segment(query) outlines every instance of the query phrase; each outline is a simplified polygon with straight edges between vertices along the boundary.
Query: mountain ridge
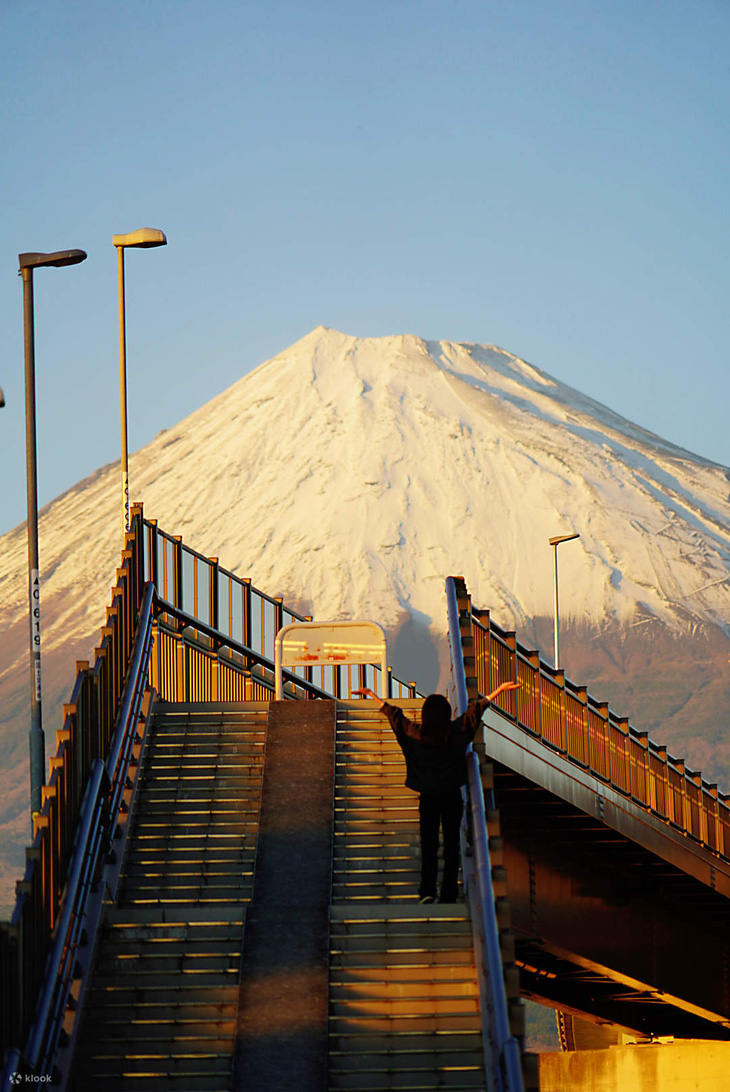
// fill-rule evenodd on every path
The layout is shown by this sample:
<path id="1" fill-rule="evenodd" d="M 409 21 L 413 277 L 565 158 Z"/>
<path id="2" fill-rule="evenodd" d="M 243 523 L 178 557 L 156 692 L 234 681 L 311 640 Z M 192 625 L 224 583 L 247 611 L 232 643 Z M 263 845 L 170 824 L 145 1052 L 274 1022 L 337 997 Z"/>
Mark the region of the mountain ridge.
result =
<path id="1" fill-rule="evenodd" d="M 443 678 L 445 654 L 444 576 L 462 572 L 475 602 L 526 645 L 535 635 L 543 641 L 543 658 L 550 660 L 553 581 L 549 536 L 577 529 L 582 538 L 560 550 L 561 612 L 566 658 L 571 654 L 570 634 L 587 625 L 597 641 L 617 639 L 635 624 L 681 635 L 711 633 L 713 677 L 700 679 L 713 711 L 722 708 L 721 651 L 730 629 L 730 510 L 727 469 L 659 438 L 507 351 L 491 345 L 425 340 L 414 335 L 360 338 L 319 326 L 148 443 L 130 458 L 131 497 L 144 500 L 146 516 L 257 586 L 318 617 L 368 616 L 386 625 L 395 671 L 432 688 Z M 101 624 L 121 545 L 119 463 L 102 467 L 43 508 L 40 521 L 43 653 L 61 687 L 64 656 L 88 657 Z M 9 639 L 1 643 L 0 692 L 12 747 L 0 786 L 23 782 L 23 690 L 27 685 L 27 587 L 25 525 L 0 536 L 0 622 Z M 622 677 L 601 657 L 584 663 L 616 684 Z M 49 692 L 48 711 L 68 697 L 73 681 L 73 661 L 69 658 L 65 693 Z M 648 677 L 658 669 L 645 648 L 638 656 Z M 669 640 L 666 654 L 674 663 L 680 654 Z M 713 731 L 694 710 L 702 732 Z M 12 816 L 0 806 L 0 823 Z"/>

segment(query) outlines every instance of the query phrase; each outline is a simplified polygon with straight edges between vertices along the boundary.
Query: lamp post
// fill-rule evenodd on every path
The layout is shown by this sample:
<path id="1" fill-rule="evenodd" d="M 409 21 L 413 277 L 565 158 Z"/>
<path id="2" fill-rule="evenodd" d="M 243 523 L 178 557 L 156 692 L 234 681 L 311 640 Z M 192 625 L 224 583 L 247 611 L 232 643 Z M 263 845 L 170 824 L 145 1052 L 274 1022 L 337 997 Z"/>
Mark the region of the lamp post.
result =
<path id="1" fill-rule="evenodd" d="M 120 406 L 121 428 L 121 460 L 123 519 L 123 533 L 129 529 L 128 448 L 127 441 L 127 400 L 126 355 L 125 289 L 124 274 L 124 252 L 126 248 L 147 248 L 165 246 L 167 241 L 164 233 L 160 229 L 142 228 L 131 233 L 112 236 L 112 243 L 117 248 L 118 262 L 119 332 L 120 362 Z"/>
<path id="2" fill-rule="evenodd" d="M 3 408 L 5 405 L 4 395 L 1 387 L 0 390 L 0 408 Z"/>
<path id="3" fill-rule="evenodd" d="M 33 269 L 52 266 L 57 267 L 77 264 L 87 259 L 86 251 L 76 249 L 50 253 L 29 252 L 19 254 L 19 271 L 23 281 L 25 365 L 27 507 L 29 586 L 30 665 L 31 719 L 30 736 L 30 805 L 32 818 L 41 810 L 41 788 L 44 780 L 45 764 L 45 743 L 42 725 L 41 702 L 41 645 L 37 478 L 33 280 Z"/>
<path id="4" fill-rule="evenodd" d="M 553 547 L 554 557 L 554 662 L 556 672 L 559 668 L 559 612 L 558 589 L 558 553 L 557 548 L 561 543 L 580 538 L 580 533 L 573 533 L 565 535 L 556 536 L 549 538 L 549 544 Z"/>

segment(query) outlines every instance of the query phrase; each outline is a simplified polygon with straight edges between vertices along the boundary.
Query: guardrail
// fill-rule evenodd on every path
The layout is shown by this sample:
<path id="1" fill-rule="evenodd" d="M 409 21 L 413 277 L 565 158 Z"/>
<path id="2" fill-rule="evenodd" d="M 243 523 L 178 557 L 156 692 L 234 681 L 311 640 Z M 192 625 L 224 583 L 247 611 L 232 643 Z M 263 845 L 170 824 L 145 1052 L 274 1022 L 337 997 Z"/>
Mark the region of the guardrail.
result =
<path id="1" fill-rule="evenodd" d="M 241 578 L 221 567 L 218 558 L 209 558 L 184 544 L 182 538 L 165 533 L 154 520 L 145 520 L 145 577 L 155 583 L 159 621 L 153 666 L 153 685 L 161 697 L 177 701 L 268 700 L 274 688 L 276 633 L 294 621 L 311 621 L 311 616 L 303 615 L 286 606 L 282 597 L 272 597 L 254 587 L 250 578 Z M 383 682 L 379 665 L 298 668 L 285 672 L 285 696 L 300 699 L 329 697 L 348 698 L 354 689 L 366 686 L 388 698 L 417 697 L 416 684 L 396 678 L 389 667 L 387 677 Z"/>
<path id="2" fill-rule="evenodd" d="M 57 753 L 50 761 L 50 778 L 42 790 L 42 809 L 35 822 L 33 843 L 26 851 L 25 877 L 18 883 L 16 905 L 10 922 L 0 922 L 0 1045 L 2 1051 L 25 1043 L 34 1020 L 40 988 L 47 979 L 47 960 L 52 942 L 64 958 L 78 941 L 66 930 L 70 922 L 73 930 L 83 912 L 72 889 L 77 889 L 82 866 L 73 856 L 90 778 L 109 751 L 122 699 L 144 587 L 144 562 L 142 538 L 142 513 L 133 509 L 132 530 L 125 536 L 125 546 L 99 648 L 95 650 L 94 667 L 80 662 L 71 702 L 64 706 L 64 725 L 57 733 Z M 59 973 L 66 975 L 66 963 Z M 46 1006 L 45 994 L 39 1004 Z M 50 1008 L 57 1009 L 56 998 Z"/>
<path id="3" fill-rule="evenodd" d="M 82 816 L 82 805 L 92 771 L 95 777 L 99 760 L 106 764 L 109 815 L 116 814 L 123 785 L 117 771 L 127 768 L 131 745 L 129 736 L 113 734 L 118 723 L 127 723 L 130 709 L 138 708 L 142 690 L 126 691 L 134 636 L 140 613 L 150 612 L 150 634 L 144 646 L 151 667 L 152 683 L 164 699 L 185 701 L 270 699 L 274 684 L 274 637 L 280 626 L 305 619 L 277 598 L 260 592 L 255 586 L 220 567 L 216 558 L 207 558 L 181 543 L 181 538 L 158 530 L 155 520 L 144 520 L 142 506 L 132 506 L 131 523 L 93 667 L 80 661 L 70 702 L 63 707 L 63 724 L 57 733 L 57 753 L 50 761 L 48 783 L 43 786 L 43 805 L 35 823 L 33 843 L 26 851 L 26 866 L 10 922 L 0 922 L 0 1055 L 27 1042 L 45 976 L 48 955 L 62 911 L 61 898 L 71 875 L 71 859 Z M 390 670 L 383 685 L 377 665 L 352 668 L 299 669 L 287 673 L 286 698 L 348 697 L 354 688 L 366 686 L 394 698 L 416 697 L 415 685 L 396 678 Z M 81 913 L 77 903 L 71 916 L 74 923 Z M 146 581 L 147 608 L 141 604 Z M 50 1008 L 60 1008 L 57 996 Z M 154 653 L 150 659 L 150 644 L 154 639 Z M 71 903 L 63 894 L 63 907 Z"/>
<path id="4" fill-rule="evenodd" d="M 467 752 L 466 831 L 462 844 L 464 851 L 468 847 L 472 860 L 464 859 L 464 876 L 470 879 L 467 888 L 477 964 L 486 1079 L 489 1092 L 523 1092 L 524 1086 L 519 1042 L 511 1032 L 495 895 L 493 885 L 486 815 L 486 806 L 493 812 L 495 805 L 491 789 L 489 801 L 485 802 L 478 757 L 470 744 Z M 446 579 L 446 589 L 449 641 L 451 657 L 451 700 L 458 715 L 466 711 L 469 698 L 465 668 L 464 644 L 456 582 L 452 577 Z"/>
<path id="5" fill-rule="evenodd" d="M 647 732 L 637 731 L 626 718 L 616 716 L 606 703 L 594 700 L 583 686 L 576 685 L 540 660 L 539 654 L 518 644 L 514 633 L 500 629 L 490 618 L 488 611 L 474 610 L 469 601 L 474 636 L 470 669 L 477 693 L 486 694 L 505 681 L 518 681 L 521 689 L 500 695 L 495 704 L 525 732 L 648 811 L 714 853 L 730 860 L 730 796 L 719 791 L 716 784 L 705 781 L 700 772 L 689 769 L 683 760 L 669 754 L 666 747 L 649 740 Z"/>
<path id="6" fill-rule="evenodd" d="M 39 1002 L 56 1019 L 64 1008 L 70 955 L 79 941 L 58 918 L 67 911 L 72 931 L 84 915 L 77 894 L 90 883 L 89 861 L 82 867 L 71 861 L 80 837 L 87 838 L 85 856 L 99 840 L 99 815 L 89 816 L 106 792 L 108 816 L 117 814 L 133 740 L 117 726 L 132 723 L 142 695 L 149 660 L 153 684 L 164 699 L 189 701 L 269 699 L 274 689 L 274 640 L 279 627 L 304 617 L 218 565 L 218 560 L 206 558 L 144 518 L 141 504 L 131 510 L 131 523 L 93 665 L 79 661 L 71 702 L 64 706 L 64 722 L 57 734 L 57 754 L 49 760 L 50 778 L 42 789 L 42 809 L 36 818 L 32 845 L 26 851 L 26 872 L 17 885 L 16 905 L 10 922 L 0 922 L 0 1059 L 7 1052 L 7 1064 L 28 1066 L 28 1053 L 17 1046 L 28 1041 L 52 943 L 64 955 L 56 967 L 51 999 Z M 311 668 L 287 672 L 287 698 L 344 697 L 363 685 L 395 698 L 417 697 L 415 683 L 404 683 L 389 672 L 384 684 L 377 666 L 320 669 L 319 686 Z M 50 1044 L 58 1032 L 57 1026 L 33 1039 L 32 1057 L 48 1061 Z M 142 615 L 149 632 L 135 655 L 144 655 L 145 671 L 140 674 L 132 658 L 136 626 Z M 87 793 L 90 777 L 99 778 L 100 762 L 107 767 L 100 791 Z M 66 930 L 66 943 L 53 939 Z M 128 679 L 137 679 L 132 689 L 124 687 Z"/>

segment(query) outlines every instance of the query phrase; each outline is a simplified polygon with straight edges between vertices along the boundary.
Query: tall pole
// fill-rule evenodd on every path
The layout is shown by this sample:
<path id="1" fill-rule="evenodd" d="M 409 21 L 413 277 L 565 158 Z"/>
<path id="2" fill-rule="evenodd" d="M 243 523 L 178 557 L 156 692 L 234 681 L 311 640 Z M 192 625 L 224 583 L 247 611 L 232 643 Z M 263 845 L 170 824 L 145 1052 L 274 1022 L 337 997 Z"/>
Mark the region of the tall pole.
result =
<path id="1" fill-rule="evenodd" d="M 549 543 L 552 547 L 554 552 L 554 661 L 555 671 L 559 670 L 560 663 L 559 654 L 559 608 L 558 585 L 558 547 L 561 543 L 580 538 L 580 533 L 574 532 L 566 535 L 550 537 Z"/>
<path id="2" fill-rule="evenodd" d="M 127 408 L 126 339 L 124 251 L 127 247 L 146 248 L 163 246 L 167 244 L 166 235 L 159 229 L 143 228 L 128 234 L 113 235 L 112 244 L 117 248 L 118 256 L 119 339 L 120 353 L 120 406 L 121 428 L 121 464 L 123 515 L 123 534 L 129 530 L 128 439 Z"/>
<path id="3" fill-rule="evenodd" d="M 44 780 L 45 762 L 45 740 L 42 725 L 41 688 L 41 625 L 38 528 L 35 369 L 34 338 L 33 266 L 21 268 L 24 303 L 26 448 L 29 603 L 31 724 L 29 741 L 30 747 L 30 805 L 33 818 L 41 809 L 41 788 Z"/>
<path id="4" fill-rule="evenodd" d="M 122 489 L 123 523 L 123 534 L 129 530 L 129 499 L 128 466 L 127 409 L 126 348 L 125 291 L 124 264 L 124 246 L 117 246 L 118 260 L 119 335 L 120 367 L 120 406 L 121 428 L 121 467 Z"/>
<path id="5" fill-rule="evenodd" d="M 27 524 L 28 534 L 31 724 L 29 740 L 30 744 L 30 803 L 33 829 L 35 825 L 35 817 L 40 813 L 45 770 L 45 741 L 42 726 L 41 692 L 41 632 L 40 575 L 38 541 L 38 521 L 35 370 L 33 282 L 33 268 L 60 267 L 78 264 L 87 258 L 86 251 L 75 249 L 49 253 L 27 252 L 18 255 L 23 285 L 24 315 L 26 425 Z"/>
<path id="6" fill-rule="evenodd" d="M 558 556 L 557 543 L 553 544 L 554 562 L 554 663 L 556 671 L 559 669 L 559 603 L 558 578 Z"/>

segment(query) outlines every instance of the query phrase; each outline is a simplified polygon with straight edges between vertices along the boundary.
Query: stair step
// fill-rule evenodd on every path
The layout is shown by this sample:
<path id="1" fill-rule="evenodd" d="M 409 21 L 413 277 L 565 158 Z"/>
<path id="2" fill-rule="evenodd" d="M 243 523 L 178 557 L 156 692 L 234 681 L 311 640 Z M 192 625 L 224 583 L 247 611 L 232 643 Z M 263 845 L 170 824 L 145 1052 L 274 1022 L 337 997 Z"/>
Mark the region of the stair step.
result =
<path id="1" fill-rule="evenodd" d="M 406 1011 L 396 1011 L 380 1014 L 373 1012 L 365 1013 L 349 1010 L 330 1013 L 330 1022 L 337 1034 L 344 1034 L 355 1031 L 398 1032 L 406 1030 L 411 1033 L 428 1033 L 478 1030 L 480 1026 L 480 1017 L 478 1007 L 467 1012 L 445 1011 L 436 1014 L 431 1010 L 425 1010 L 417 1015 Z"/>
<path id="2" fill-rule="evenodd" d="M 94 975 L 94 989 L 120 997 L 122 991 L 135 991 L 139 993 L 140 1003 L 144 1002 L 150 992 L 163 990 L 172 991 L 184 989 L 186 995 L 189 986 L 196 991 L 207 988 L 212 989 L 225 988 L 237 980 L 239 969 L 237 965 L 220 970 L 204 970 L 188 972 L 185 976 L 185 984 L 181 985 L 181 976 L 178 971 L 160 972 L 153 975 L 140 976 L 139 983 L 125 981 L 128 976 L 131 980 L 132 975 L 122 977 L 116 967 L 111 971 L 101 968 L 99 973 Z"/>
<path id="3" fill-rule="evenodd" d="M 143 950 L 109 954 L 105 951 L 97 964 L 97 973 L 101 982 L 105 976 L 117 975 L 120 986 L 126 978 L 139 979 L 139 983 L 143 986 L 143 980 L 173 974 L 199 974 L 203 972 L 229 973 L 238 971 L 240 960 L 240 952 L 197 952 L 189 950 L 182 954 L 168 954 L 158 953 L 151 955 Z"/>
<path id="4" fill-rule="evenodd" d="M 200 864 L 190 860 L 180 860 L 176 858 L 166 866 L 164 861 L 138 860 L 131 861 L 126 871 L 127 879 L 153 878 L 159 881 L 162 877 L 168 879 L 172 873 L 178 878 L 198 876 L 205 878 L 213 878 L 250 877 L 252 873 L 254 855 L 253 851 L 247 855 L 240 851 L 236 858 L 219 860 L 215 857 Z"/>
<path id="5" fill-rule="evenodd" d="M 392 971 L 402 967 L 432 967 L 445 966 L 452 967 L 473 966 L 473 951 L 471 943 L 467 944 L 460 950 L 451 947 L 447 950 L 437 949 L 388 950 L 384 952 L 380 945 L 373 943 L 370 949 L 363 946 L 350 947 L 346 949 L 336 948 L 331 949 L 330 966 L 338 974 L 344 969 L 356 974 L 359 969 L 369 969 L 377 967 L 386 967 Z"/>
<path id="6" fill-rule="evenodd" d="M 484 1077 L 482 1069 L 464 1071 L 458 1067 L 451 1071 L 440 1068 L 436 1071 L 395 1072 L 375 1073 L 362 1072 L 336 1075 L 330 1081 L 330 1092 L 376 1092 L 381 1089 L 403 1090 L 403 1092 L 425 1092 L 432 1089 L 448 1089 L 454 1092 L 484 1088 Z"/>
<path id="7" fill-rule="evenodd" d="M 456 1055 L 481 1053 L 481 1038 L 479 1030 L 473 1029 L 468 1031 L 447 1033 L 439 1032 L 430 1035 L 406 1030 L 396 1034 L 382 1034 L 365 1032 L 355 1035 L 331 1034 L 329 1038 L 329 1056 L 334 1059 L 354 1056 L 361 1059 L 371 1056 L 376 1057 L 380 1055 L 415 1056 L 432 1051 L 444 1052 L 447 1056 L 452 1053 Z"/>
<path id="8" fill-rule="evenodd" d="M 232 955 L 240 951 L 241 935 L 233 935 L 227 939 L 218 937 L 217 933 L 206 937 L 199 936 L 191 937 L 184 936 L 179 938 L 122 937 L 106 934 L 104 940 L 104 958 L 133 958 L 138 955 L 148 956 L 153 959 L 160 955 L 166 958 L 187 956 L 189 953 L 213 955 Z"/>
<path id="9" fill-rule="evenodd" d="M 428 989 L 441 985 L 450 984 L 452 989 L 457 987 L 471 992 L 477 987 L 473 968 L 466 964 L 442 964 L 424 961 L 419 963 L 412 962 L 408 964 L 390 965 L 381 977 L 374 976 L 370 966 L 360 967 L 347 964 L 332 969 L 330 983 L 333 990 L 350 988 L 361 985 L 366 992 L 372 988 L 392 989 L 398 987 L 422 987 L 425 982 Z"/>
<path id="10" fill-rule="evenodd" d="M 152 1025 L 171 1023 L 183 1029 L 188 1025 L 196 1026 L 218 1021 L 225 1023 L 235 1019 L 237 1007 L 238 993 L 237 988 L 230 991 L 235 995 L 227 1001 L 183 1000 L 178 1002 L 171 1000 L 169 991 L 163 991 L 156 1001 L 135 1002 L 135 991 L 125 990 L 124 996 L 133 998 L 127 1001 L 122 998 L 112 998 L 106 994 L 93 994 L 95 1005 L 93 1017 L 87 1016 L 88 1028 L 94 1032 L 102 1023 L 107 1027 L 128 1026 L 135 1022 L 140 1023 L 147 1021 Z M 186 989 L 184 997 L 188 998 L 191 991 Z M 218 990 L 215 996 L 225 991 Z"/>
<path id="11" fill-rule="evenodd" d="M 173 1056 L 197 1054 L 227 1055 L 229 1065 L 233 1049 L 235 1033 L 235 1021 L 228 1021 L 226 1033 L 221 1027 L 212 1024 L 199 1027 L 191 1022 L 186 1029 L 176 1024 L 142 1024 L 132 1021 L 125 1026 L 123 1038 L 119 1036 L 119 1026 L 114 1026 L 105 1033 L 97 1029 L 94 1039 L 94 1049 L 91 1057 L 123 1057 L 140 1053 L 162 1056 Z M 207 1034 L 203 1029 L 208 1028 Z"/>
<path id="12" fill-rule="evenodd" d="M 230 1074 L 209 1075 L 204 1072 L 187 1074 L 125 1074 L 121 1075 L 97 1074 L 90 1070 L 87 1076 L 87 1082 L 84 1087 L 91 1092 L 95 1092 L 103 1086 L 104 1092 L 228 1092 L 230 1085 Z"/>
<path id="13" fill-rule="evenodd" d="M 153 1053 L 140 1053 L 116 1054 L 89 1053 L 80 1059 L 79 1070 L 81 1075 L 93 1073 L 96 1077 L 129 1075 L 167 1077 L 181 1075 L 205 1077 L 209 1074 L 229 1075 L 231 1068 L 231 1056 L 229 1051 L 226 1055 L 202 1051 L 186 1054 Z"/>
<path id="14" fill-rule="evenodd" d="M 194 928 L 219 925 L 223 928 L 229 928 L 235 925 L 242 926 L 247 918 L 245 908 L 223 908 L 217 909 L 192 907 L 181 910 L 166 908 L 133 908 L 121 906 L 112 906 L 106 909 L 105 922 L 108 927 L 119 928 L 157 927 L 161 929 L 176 928 Z"/>

